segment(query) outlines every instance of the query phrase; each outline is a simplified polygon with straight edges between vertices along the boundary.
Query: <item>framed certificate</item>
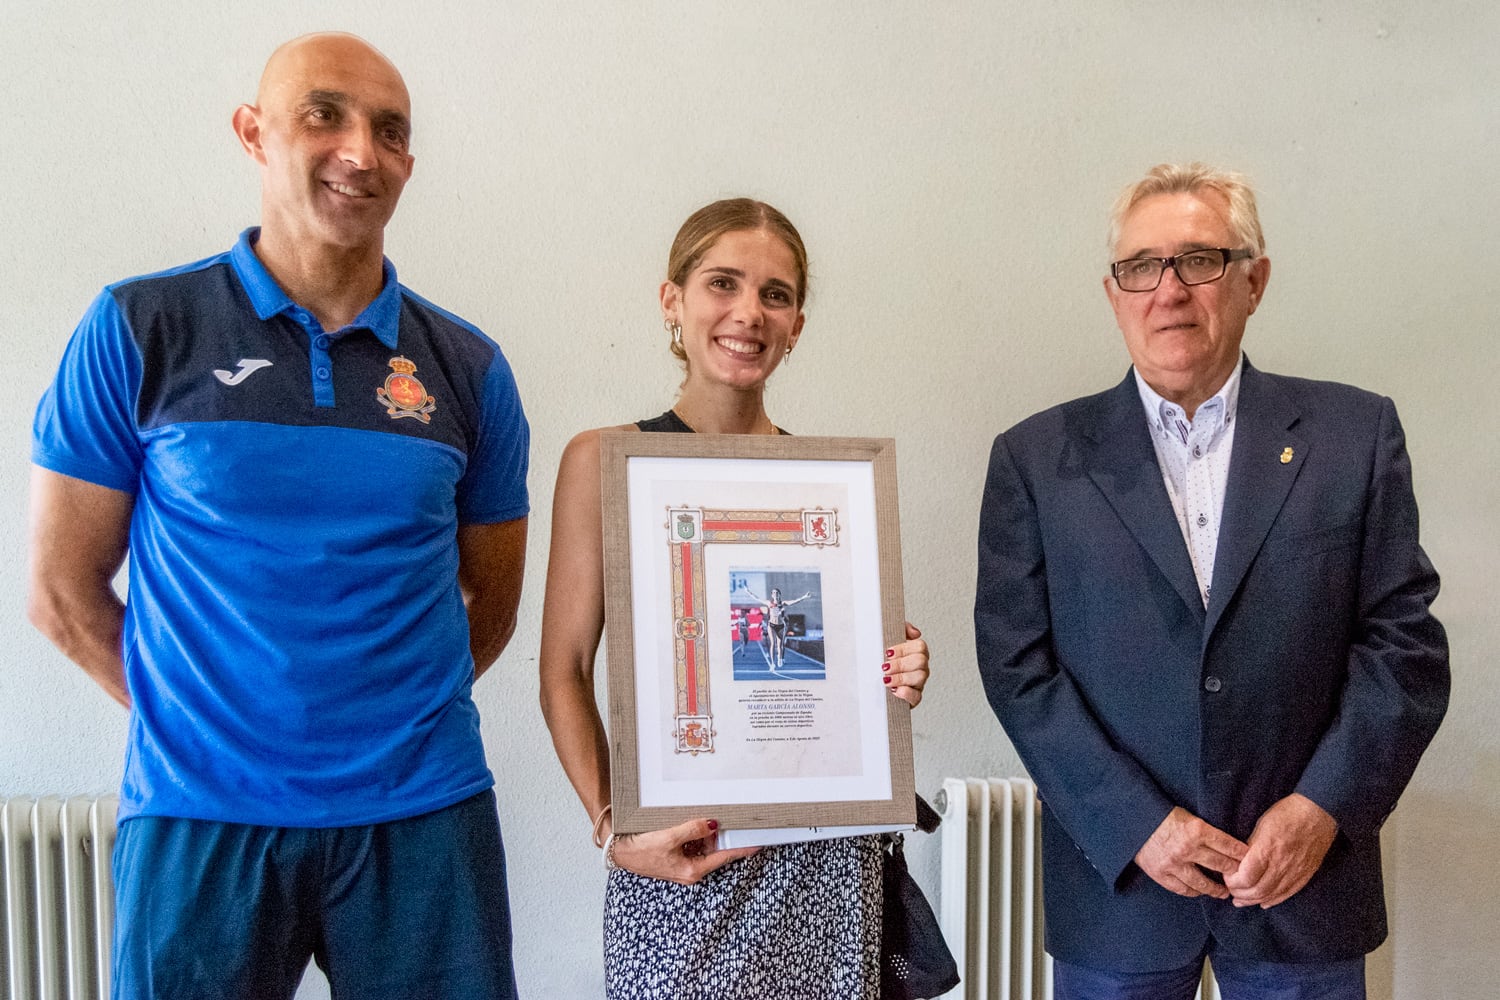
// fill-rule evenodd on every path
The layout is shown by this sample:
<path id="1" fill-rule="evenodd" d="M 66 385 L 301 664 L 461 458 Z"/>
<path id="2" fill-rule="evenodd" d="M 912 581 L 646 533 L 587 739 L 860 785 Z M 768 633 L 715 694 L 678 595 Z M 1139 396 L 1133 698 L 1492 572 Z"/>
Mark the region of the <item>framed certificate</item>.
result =
<path id="1" fill-rule="evenodd" d="M 884 651 L 905 638 L 894 447 L 890 439 L 612 432 L 601 437 L 613 829 L 622 833 L 660 829 L 693 818 L 716 817 L 726 829 L 859 827 L 913 822 L 915 807 L 909 708 L 882 685 Z"/>

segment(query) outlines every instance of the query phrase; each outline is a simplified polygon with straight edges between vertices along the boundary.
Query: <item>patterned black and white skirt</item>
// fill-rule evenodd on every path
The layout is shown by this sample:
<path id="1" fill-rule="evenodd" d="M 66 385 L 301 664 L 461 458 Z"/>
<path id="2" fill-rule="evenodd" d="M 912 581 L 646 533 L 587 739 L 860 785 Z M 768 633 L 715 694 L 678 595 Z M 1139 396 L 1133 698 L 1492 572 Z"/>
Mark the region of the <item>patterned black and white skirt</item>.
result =
<path id="1" fill-rule="evenodd" d="M 879 1000 L 882 855 L 880 837 L 867 836 L 770 847 L 715 871 L 695 886 L 683 886 L 617 869 L 610 873 L 606 892 L 604 947 L 607 998 L 618 1000 Z"/>

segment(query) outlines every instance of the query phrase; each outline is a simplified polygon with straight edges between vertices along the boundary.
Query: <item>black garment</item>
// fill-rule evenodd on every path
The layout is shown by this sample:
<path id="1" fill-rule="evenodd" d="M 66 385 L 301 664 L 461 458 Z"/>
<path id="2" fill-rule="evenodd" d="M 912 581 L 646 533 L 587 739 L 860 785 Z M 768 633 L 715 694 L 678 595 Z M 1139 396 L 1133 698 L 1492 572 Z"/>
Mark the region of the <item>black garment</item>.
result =
<path id="1" fill-rule="evenodd" d="M 694 429 L 687 424 L 672 408 L 657 417 L 635 421 L 638 429 L 644 432 L 684 433 L 695 433 Z M 783 428 L 775 427 L 777 434 L 789 434 Z"/>
<path id="2" fill-rule="evenodd" d="M 675 410 L 670 409 L 657 417 L 640 420 L 636 422 L 636 426 L 643 432 L 683 433 L 694 433 L 693 429 L 676 414 Z"/>

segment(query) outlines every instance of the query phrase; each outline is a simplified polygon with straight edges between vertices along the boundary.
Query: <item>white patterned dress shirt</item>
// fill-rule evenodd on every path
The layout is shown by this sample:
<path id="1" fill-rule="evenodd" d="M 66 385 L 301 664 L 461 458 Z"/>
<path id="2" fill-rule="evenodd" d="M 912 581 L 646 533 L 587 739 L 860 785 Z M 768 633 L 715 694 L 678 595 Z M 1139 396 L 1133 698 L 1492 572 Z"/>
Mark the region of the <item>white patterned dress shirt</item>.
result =
<path id="1" fill-rule="evenodd" d="M 1165 485 L 1185 541 L 1205 608 L 1209 602 L 1216 548 L 1234 436 L 1234 422 L 1243 357 L 1223 386 L 1197 409 L 1191 422 L 1182 407 L 1160 397 L 1136 371 L 1136 381 Z"/>

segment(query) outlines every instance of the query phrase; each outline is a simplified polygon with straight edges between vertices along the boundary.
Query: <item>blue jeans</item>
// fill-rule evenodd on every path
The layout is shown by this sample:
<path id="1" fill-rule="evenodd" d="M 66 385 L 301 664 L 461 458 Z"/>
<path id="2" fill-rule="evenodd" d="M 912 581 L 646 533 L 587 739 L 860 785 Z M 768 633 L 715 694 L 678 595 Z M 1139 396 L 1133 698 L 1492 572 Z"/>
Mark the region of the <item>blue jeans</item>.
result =
<path id="1" fill-rule="evenodd" d="M 1223 1000 L 1366 1000 L 1364 959 L 1328 962 L 1290 964 L 1252 961 L 1217 954 L 1211 959 L 1215 977 Z M 1054 1000 L 1192 1000 L 1202 977 L 1202 958 L 1183 968 L 1159 972 L 1121 973 L 1090 969 L 1058 961 L 1054 965 Z"/>
<path id="2" fill-rule="evenodd" d="M 369 826 L 336 828 L 282 828 L 160 817 L 138 817 L 121 824 L 114 856 L 117 906 L 113 967 L 113 996 L 119 1000 L 212 1000 L 290 1000 L 311 956 L 327 975 L 336 1000 L 391 1000 L 397 998 L 512 1000 L 517 995 L 511 961 L 511 931 L 503 853 L 493 791 L 488 791 L 429 814 Z"/>

